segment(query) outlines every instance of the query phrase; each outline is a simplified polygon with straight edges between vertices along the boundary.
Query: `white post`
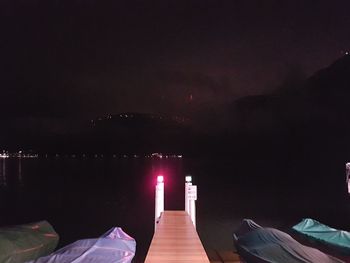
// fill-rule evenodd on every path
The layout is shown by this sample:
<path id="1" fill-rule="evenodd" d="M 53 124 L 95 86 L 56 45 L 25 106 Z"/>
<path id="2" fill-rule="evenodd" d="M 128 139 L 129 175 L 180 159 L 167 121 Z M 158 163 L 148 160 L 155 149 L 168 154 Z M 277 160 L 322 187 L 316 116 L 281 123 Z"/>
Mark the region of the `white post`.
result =
<path id="1" fill-rule="evenodd" d="M 192 177 L 188 175 L 188 176 L 185 177 L 185 210 L 190 216 L 190 212 L 189 195 L 189 186 L 193 185 L 192 184 Z"/>
<path id="2" fill-rule="evenodd" d="M 185 188 L 185 210 L 189 215 L 193 223 L 194 227 L 196 227 L 196 209 L 195 202 L 197 199 L 197 187 L 196 185 L 192 185 L 192 177 L 190 176 L 186 176 L 185 181 L 186 179 Z"/>
<path id="3" fill-rule="evenodd" d="M 346 163 L 346 181 L 348 189 L 348 194 L 350 194 L 350 163 Z"/>
<path id="4" fill-rule="evenodd" d="M 159 175 L 157 178 L 157 182 L 155 190 L 155 230 L 157 226 L 157 224 L 158 222 L 162 212 L 164 211 L 164 180 L 163 176 Z"/>
<path id="5" fill-rule="evenodd" d="M 197 202 L 193 199 L 191 199 L 190 202 L 190 216 L 194 226 L 196 229 L 196 207 L 195 202 Z"/>

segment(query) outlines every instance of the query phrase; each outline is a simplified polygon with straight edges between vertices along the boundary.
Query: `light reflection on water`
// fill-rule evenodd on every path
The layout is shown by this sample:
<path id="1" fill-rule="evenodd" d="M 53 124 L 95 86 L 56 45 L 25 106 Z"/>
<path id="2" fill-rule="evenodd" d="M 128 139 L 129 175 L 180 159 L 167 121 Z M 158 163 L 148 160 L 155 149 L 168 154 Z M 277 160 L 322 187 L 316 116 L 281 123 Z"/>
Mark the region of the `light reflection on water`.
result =
<path id="1" fill-rule="evenodd" d="M 1 164 L 0 171 L 0 186 L 7 186 L 6 171 L 6 159 L 4 158 L 0 158 L 0 166 Z"/>
<path id="2" fill-rule="evenodd" d="M 22 176 L 22 160 L 20 157 L 18 160 L 18 180 L 20 185 L 24 184 L 23 183 Z"/>
<path id="3" fill-rule="evenodd" d="M 0 158 L 0 186 L 7 187 L 8 185 L 9 177 L 10 175 L 11 179 L 15 179 L 15 186 L 22 186 L 23 184 L 22 171 L 22 165 L 23 159 L 21 158 Z"/>

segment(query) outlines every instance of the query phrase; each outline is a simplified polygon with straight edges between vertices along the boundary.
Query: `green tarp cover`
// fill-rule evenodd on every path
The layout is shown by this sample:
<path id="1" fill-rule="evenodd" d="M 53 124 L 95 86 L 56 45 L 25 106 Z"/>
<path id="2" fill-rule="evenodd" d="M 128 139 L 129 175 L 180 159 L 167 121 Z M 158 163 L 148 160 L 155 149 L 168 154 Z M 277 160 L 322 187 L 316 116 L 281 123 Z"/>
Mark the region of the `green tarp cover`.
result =
<path id="1" fill-rule="evenodd" d="M 238 252 L 245 262 L 252 263 L 339 263 L 344 261 L 333 257 L 326 254 L 317 249 L 302 245 L 285 232 L 272 228 L 265 228 L 260 226 L 249 219 L 244 219 L 239 229 L 234 234 L 234 241 L 237 248 Z"/>
<path id="2" fill-rule="evenodd" d="M 329 245 L 337 247 L 341 249 L 350 253 L 350 234 L 349 232 L 332 228 L 317 221 L 309 218 L 304 219 L 298 224 L 292 227 L 294 230 L 309 237 L 311 237 Z"/>
<path id="3" fill-rule="evenodd" d="M 57 246 L 59 237 L 50 224 L 46 221 L 41 221 L 39 222 L 16 226 L 4 227 L 0 228 L 0 263 L 19 263 L 29 261 L 51 253 Z"/>

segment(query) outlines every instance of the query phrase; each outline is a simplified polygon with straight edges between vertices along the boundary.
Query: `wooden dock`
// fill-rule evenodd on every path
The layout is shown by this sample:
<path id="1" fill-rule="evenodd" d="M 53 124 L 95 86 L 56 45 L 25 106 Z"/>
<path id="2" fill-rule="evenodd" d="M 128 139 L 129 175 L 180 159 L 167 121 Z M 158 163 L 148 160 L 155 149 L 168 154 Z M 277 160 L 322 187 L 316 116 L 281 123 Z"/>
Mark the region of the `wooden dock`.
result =
<path id="1" fill-rule="evenodd" d="M 178 262 L 185 263 L 194 263 L 198 262 L 205 263 L 209 263 L 209 260 L 202 244 L 196 231 L 188 214 L 184 211 L 164 211 L 157 226 L 145 261 L 147 263 L 174 263 Z"/>

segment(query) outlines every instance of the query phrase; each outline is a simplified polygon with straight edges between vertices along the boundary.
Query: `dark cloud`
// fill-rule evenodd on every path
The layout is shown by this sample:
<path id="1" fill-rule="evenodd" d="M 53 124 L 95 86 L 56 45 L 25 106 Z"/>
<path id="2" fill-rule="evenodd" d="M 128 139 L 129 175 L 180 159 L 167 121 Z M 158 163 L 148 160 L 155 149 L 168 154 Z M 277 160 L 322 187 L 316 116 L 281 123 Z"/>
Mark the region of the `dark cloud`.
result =
<path id="1" fill-rule="evenodd" d="M 105 1 L 58 0 L 54 1 L 24 1 L 15 0 L 0 2 L 0 73 L 1 95 L 7 115 L 45 115 L 49 116 L 96 115 L 124 111 L 156 112 L 189 114 L 205 105 L 220 105 L 225 101 L 248 95 L 265 93 L 277 86 L 288 70 L 284 64 L 300 64 L 307 75 L 322 67 L 326 66 L 350 46 L 350 38 L 347 28 L 350 22 L 347 12 L 349 5 L 348 1 L 320 1 L 316 2 L 294 1 Z"/>

